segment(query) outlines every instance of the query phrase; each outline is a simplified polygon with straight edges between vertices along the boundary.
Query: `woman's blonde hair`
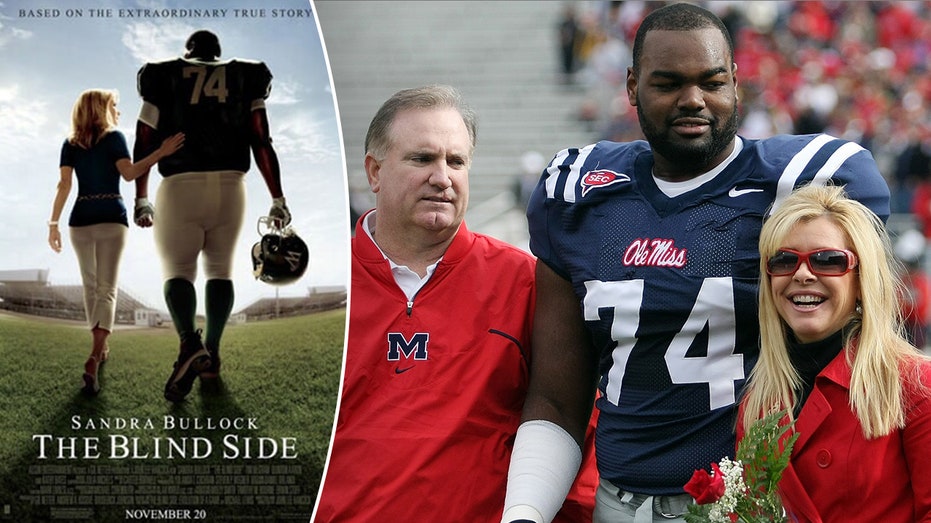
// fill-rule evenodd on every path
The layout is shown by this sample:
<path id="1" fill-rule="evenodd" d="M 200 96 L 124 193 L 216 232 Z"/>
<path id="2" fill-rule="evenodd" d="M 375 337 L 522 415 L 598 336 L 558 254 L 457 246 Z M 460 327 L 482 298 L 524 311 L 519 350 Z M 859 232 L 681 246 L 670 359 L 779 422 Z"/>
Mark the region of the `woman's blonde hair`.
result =
<path id="1" fill-rule="evenodd" d="M 109 104 L 118 102 L 118 94 L 116 90 L 94 89 L 88 89 L 81 93 L 73 106 L 71 122 L 71 133 L 68 141 L 73 145 L 88 149 L 94 145 L 105 135 L 116 127 L 116 123 L 109 109 Z"/>
<path id="2" fill-rule="evenodd" d="M 801 381 L 789 358 L 787 345 L 788 327 L 778 313 L 772 291 L 771 279 L 765 270 L 767 261 L 781 247 L 797 225 L 821 217 L 827 217 L 845 234 L 859 261 L 855 274 L 858 279 L 861 299 L 851 318 L 844 342 L 846 356 L 852 370 L 850 389 L 850 407 L 859 420 L 866 438 L 880 437 L 904 426 L 906 414 L 902 391 L 905 360 L 923 357 L 904 337 L 898 298 L 902 289 L 896 260 L 892 253 L 889 237 L 881 220 L 863 204 L 847 197 L 842 187 L 809 185 L 798 189 L 783 201 L 762 226 L 759 244 L 761 257 L 760 266 L 759 312 L 761 329 L 761 349 L 759 361 L 751 373 L 744 400 L 744 427 L 768 413 L 788 408 L 791 414 L 797 403 Z"/>

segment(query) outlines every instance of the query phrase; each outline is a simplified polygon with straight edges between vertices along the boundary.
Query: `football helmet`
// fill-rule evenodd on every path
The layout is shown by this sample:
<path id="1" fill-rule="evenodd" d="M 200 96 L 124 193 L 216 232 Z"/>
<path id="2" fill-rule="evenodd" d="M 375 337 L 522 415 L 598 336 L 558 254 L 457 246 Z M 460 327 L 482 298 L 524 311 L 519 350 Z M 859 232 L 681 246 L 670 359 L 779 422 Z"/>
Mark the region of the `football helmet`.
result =
<path id="1" fill-rule="evenodd" d="M 292 283 L 298 280 L 305 272 L 309 262 L 309 250 L 307 245 L 291 227 L 277 228 L 275 219 L 270 216 L 263 216 L 258 219 L 258 229 L 261 239 L 253 245 L 251 254 L 253 266 L 253 273 L 256 279 L 269 284 L 278 286 Z"/>

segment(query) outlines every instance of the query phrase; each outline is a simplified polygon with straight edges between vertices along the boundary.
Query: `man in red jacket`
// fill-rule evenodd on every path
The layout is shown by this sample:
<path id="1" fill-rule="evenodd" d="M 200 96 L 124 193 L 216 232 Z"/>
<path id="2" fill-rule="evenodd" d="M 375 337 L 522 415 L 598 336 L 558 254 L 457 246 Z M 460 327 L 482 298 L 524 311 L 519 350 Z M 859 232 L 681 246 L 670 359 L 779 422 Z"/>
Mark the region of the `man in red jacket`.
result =
<path id="1" fill-rule="evenodd" d="M 365 169 L 370 187 L 376 196 L 376 208 L 360 217 L 352 244 L 350 323 L 337 424 L 314 522 L 350 521 L 499 521 L 502 511 L 508 466 L 529 378 L 530 338 L 535 296 L 534 259 L 527 253 L 493 238 L 469 231 L 463 220 L 469 197 L 468 175 L 476 137 L 475 118 L 455 89 L 442 85 L 400 91 L 385 102 L 372 121 L 365 142 Z M 563 509 L 564 521 L 581 522 L 590 520 L 597 481 L 593 458 L 589 459 Z"/>

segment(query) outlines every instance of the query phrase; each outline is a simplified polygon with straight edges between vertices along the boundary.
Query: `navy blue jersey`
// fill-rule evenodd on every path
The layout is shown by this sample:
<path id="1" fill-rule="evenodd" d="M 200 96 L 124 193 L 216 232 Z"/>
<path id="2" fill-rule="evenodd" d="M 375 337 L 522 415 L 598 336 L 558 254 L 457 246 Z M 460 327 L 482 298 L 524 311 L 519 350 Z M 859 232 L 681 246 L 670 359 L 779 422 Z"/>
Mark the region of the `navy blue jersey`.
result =
<path id="1" fill-rule="evenodd" d="M 159 172 L 166 176 L 179 173 L 223 170 L 248 171 L 250 164 L 250 137 L 251 111 L 269 95 L 272 75 L 264 63 L 237 59 L 212 62 L 178 58 L 168 61 L 145 64 L 137 74 L 137 86 L 140 96 L 158 109 L 158 120 L 155 126 L 163 138 L 179 132 L 185 132 L 185 146 L 159 162 Z"/>
<path id="2" fill-rule="evenodd" d="M 759 278 L 758 236 L 765 215 L 799 184 L 829 182 L 844 185 L 851 196 L 863 202 L 885 220 L 889 213 L 889 191 L 870 153 L 858 145 L 822 134 L 743 141 L 743 149 L 712 180 L 679 196 L 669 197 L 659 190 L 652 176 L 653 155 L 647 142 L 618 143 L 603 141 L 581 149 L 564 149 L 551 161 L 535 190 L 528 209 L 532 252 L 572 284 L 580 301 L 581 311 L 600 356 L 600 414 L 596 435 L 596 452 L 600 475 L 626 491 L 656 495 L 678 494 L 696 469 L 705 469 L 725 456 L 734 456 L 736 407 L 745 380 L 758 357 L 757 293 Z"/>
<path id="3" fill-rule="evenodd" d="M 60 166 L 72 167 L 78 182 L 77 197 L 69 217 L 69 226 L 76 227 L 104 223 L 118 223 L 128 226 L 127 214 L 125 206 L 120 195 L 120 186 L 121 176 L 116 166 L 117 161 L 130 158 L 127 142 L 123 134 L 115 129 L 105 135 L 89 149 L 72 144 L 67 138 L 63 143 L 60 155 Z"/>

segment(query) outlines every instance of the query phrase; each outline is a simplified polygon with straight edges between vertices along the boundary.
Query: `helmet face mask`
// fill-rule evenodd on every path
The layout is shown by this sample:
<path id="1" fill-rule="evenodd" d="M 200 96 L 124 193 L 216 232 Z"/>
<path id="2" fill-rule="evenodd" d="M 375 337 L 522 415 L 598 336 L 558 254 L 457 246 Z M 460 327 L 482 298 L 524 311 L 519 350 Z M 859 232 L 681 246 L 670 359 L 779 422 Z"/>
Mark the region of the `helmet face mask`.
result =
<path id="1" fill-rule="evenodd" d="M 278 286 L 291 284 L 298 280 L 305 272 L 309 262 L 309 250 L 306 244 L 290 226 L 280 229 L 274 226 L 274 222 L 268 217 L 263 217 L 259 219 L 261 239 L 253 245 L 252 251 L 253 273 L 256 279 L 269 284 Z M 267 228 L 266 232 L 262 232 L 260 227 L 264 224 Z"/>

